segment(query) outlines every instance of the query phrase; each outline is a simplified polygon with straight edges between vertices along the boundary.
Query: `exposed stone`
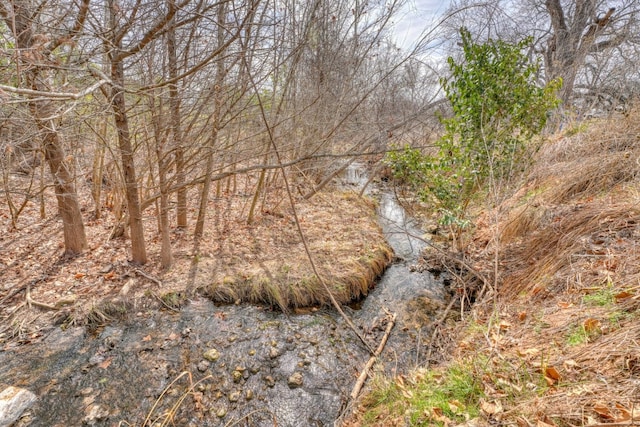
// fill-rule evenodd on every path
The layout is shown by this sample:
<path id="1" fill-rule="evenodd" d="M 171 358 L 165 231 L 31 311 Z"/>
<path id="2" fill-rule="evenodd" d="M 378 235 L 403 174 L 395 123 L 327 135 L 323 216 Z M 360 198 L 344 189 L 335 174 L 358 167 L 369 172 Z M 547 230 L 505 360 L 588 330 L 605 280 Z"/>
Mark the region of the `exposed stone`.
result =
<path id="1" fill-rule="evenodd" d="M 218 350 L 214 348 L 204 351 L 203 358 L 211 362 L 214 362 L 218 360 L 220 356 L 220 354 Z"/>
<path id="2" fill-rule="evenodd" d="M 303 384 L 303 377 L 302 373 L 298 372 L 294 372 L 288 379 L 288 384 L 290 388 L 297 388 L 302 386 Z"/>
<path id="3" fill-rule="evenodd" d="M 198 363 L 197 368 L 200 372 L 204 372 L 209 368 L 210 364 L 210 362 L 206 360 L 202 360 Z"/>
<path id="4" fill-rule="evenodd" d="M 245 391 L 245 399 L 248 401 L 253 399 L 254 398 L 254 394 L 253 390 L 249 389 Z"/>
<path id="5" fill-rule="evenodd" d="M 238 391 L 234 391 L 229 394 L 229 401 L 232 402 L 236 402 L 239 400 L 240 396 L 240 392 Z"/>
<path id="6" fill-rule="evenodd" d="M 265 382 L 268 387 L 272 387 L 275 385 L 275 381 L 273 377 L 269 375 L 267 376 L 265 376 L 264 379 Z"/>
<path id="7" fill-rule="evenodd" d="M 16 387 L 10 386 L 0 393 L 0 427 L 6 427 L 10 425 L 20 417 L 24 411 L 34 403 L 37 399 L 36 395 L 28 390 Z"/>
<path id="8" fill-rule="evenodd" d="M 108 410 L 102 407 L 98 404 L 92 404 L 85 409 L 85 416 L 83 420 L 83 424 L 93 426 L 99 421 L 103 420 L 107 418 L 109 414 Z"/>
<path id="9" fill-rule="evenodd" d="M 272 360 L 273 359 L 277 358 L 280 354 L 278 350 L 276 348 L 272 347 L 273 348 L 270 348 L 269 356 Z"/>

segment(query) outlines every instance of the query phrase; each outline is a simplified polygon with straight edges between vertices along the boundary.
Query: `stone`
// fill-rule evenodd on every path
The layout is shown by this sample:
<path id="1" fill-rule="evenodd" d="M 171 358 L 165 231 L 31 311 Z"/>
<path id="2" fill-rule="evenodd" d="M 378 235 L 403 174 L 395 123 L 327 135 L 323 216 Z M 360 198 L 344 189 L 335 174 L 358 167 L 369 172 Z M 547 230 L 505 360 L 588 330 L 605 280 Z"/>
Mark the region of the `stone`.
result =
<path id="1" fill-rule="evenodd" d="M 220 356 L 220 354 L 218 350 L 214 348 L 204 351 L 203 358 L 211 362 L 214 362 L 218 360 Z"/>
<path id="2" fill-rule="evenodd" d="M 264 379 L 265 382 L 268 387 L 274 387 L 275 383 L 275 381 L 273 377 L 269 375 L 267 376 L 265 376 Z"/>
<path id="3" fill-rule="evenodd" d="M 35 394 L 28 390 L 16 387 L 10 386 L 0 393 L 0 427 L 6 427 L 10 425 L 18 419 L 26 409 L 30 407 L 35 402 L 37 398 Z"/>
<path id="4" fill-rule="evenodd" d="M 103 420 L 107 418 L 109 414 L 108 409 L 104 408 L 98 404 L 92 404 L 85 409 L 85 416 L 83 420 L 83 424 L 92 426 L 97 424 L 97 422 Z"/>
<path id="5" fill-rule="evenodd" d="M 303 377 L 302 373 L 298 372 L 294 372 L 288 379 L 288 384 L 290 388 L 297 388 L 302 386 L 303 384 Z"/>
<path id="6" fill-rule="evenodd" d="M 203 372 L 204 372 L 209 368 L 210 362 L 206 360 L 201 360 L 197 365 L 197 367 L 198 371 Z"/>

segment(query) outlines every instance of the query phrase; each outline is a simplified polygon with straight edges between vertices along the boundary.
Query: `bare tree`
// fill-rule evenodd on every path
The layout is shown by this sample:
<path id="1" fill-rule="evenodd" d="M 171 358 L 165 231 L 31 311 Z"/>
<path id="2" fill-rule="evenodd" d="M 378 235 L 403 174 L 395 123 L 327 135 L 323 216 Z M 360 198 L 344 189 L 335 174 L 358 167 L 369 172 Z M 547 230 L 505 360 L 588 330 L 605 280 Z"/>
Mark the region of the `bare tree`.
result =
<path id="1" fill-rule="evenodd" d="M 64 149 L 63 137 L 59 129 L 60 112 L 53 100 L 55 89 L 52 85 L 52 70 L 56 68 L 57 60 L 52 53 L 62 45 L 71 42 L 83 28 L 89 7 L 89 0 L 83 0 L 76 11 L 70 28 L 59 28 L 58 34 L 41 25 L 42 11 L 37 4 L 27 0 L 16 1 L 0 3 L 0 13 L 13 35 L 16 45 L 16 74 L 24 76 L 24 83 L 31 92 L 23 91 L 25 95 L 32 95 L 28 100 L 30 110 L 40 133 L 41 147 L 53 178 L 59 213 L 62 219 L 65 249 L 65 254 L 78 254 L 86 249 L 87 243 L 81 211 L 76 192 L 73 173 Z"/>
<path id="2" fill-rule="evenodd" d="M 531 35 L 534 39 L 531 54 L 539 54 L 544 62 L 544 81 L 550 81 L 556 78 L 562 78 L 564 84 L 559 94 L 566 106 L 577 98 L 583 98 L 597 92 L 612 62 L 621 65 L 630 62 L 624 58 L 634 52 L 640 41 L 638 37 L 638 15 L 640 11 L 640 2 L 636 0 L 609 1 L 603 0 L 547 0 L 543 2 L 535 0 L 520 1 L 502 0 L 483 1 L 469 0 L 458 0 L 453 3 L 449 11 L 451 15 L 448 27 L 448 38 L 462 26 L 469 28 L 476 38 L 482 39 L 491 38 L 515 41 Z M 580 88 L 579 94 L 574 90 Z"/>

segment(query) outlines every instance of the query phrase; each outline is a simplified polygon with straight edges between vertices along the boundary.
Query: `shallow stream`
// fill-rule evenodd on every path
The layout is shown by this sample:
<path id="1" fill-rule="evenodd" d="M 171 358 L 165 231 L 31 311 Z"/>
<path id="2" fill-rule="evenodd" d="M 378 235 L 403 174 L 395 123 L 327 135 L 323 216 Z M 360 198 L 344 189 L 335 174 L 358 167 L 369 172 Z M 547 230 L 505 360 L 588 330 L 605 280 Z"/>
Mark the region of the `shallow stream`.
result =
<path id="1" fill-rule="evenodd" d="M 111 324 L 95 334 L 89 334 L 85 328 L 52 328 L 43 342 L 0 352 L 0 383 L 25 388 L 39 397 L 15 425 L 20 426 L 154 426 L 170 420 L 177 426 L 330 426 L 341 413 L 358 375 L 370 354 L 334 310 L 326 309 L 290 316 L 261 307 L 245 305 L 216 306 L 206 299 L 196 298 L 176 313 L 138 308 L 129 320 Z M 406 215 L 391 193 L 381 192 L 379 212 L 381 225 L 398 258 L 386 271 L 368 297 L 352 308 L 344 308 L 374 348 L 386 326 L 384 307 L 398 314 L 398 320 L 383 354 L 381 366 L 390 373 L 405 371 L 422 360 L 428 325 L 442 305 L 444 291 L 431 275 L 412 271 L 411 265 L 415 262 L 423 243 L 410 235 L 421 235 L 420 231 Z M 356 166 L 349 169 L 344 178 L 346 184 L 357 189 L 367 181 Z"/>

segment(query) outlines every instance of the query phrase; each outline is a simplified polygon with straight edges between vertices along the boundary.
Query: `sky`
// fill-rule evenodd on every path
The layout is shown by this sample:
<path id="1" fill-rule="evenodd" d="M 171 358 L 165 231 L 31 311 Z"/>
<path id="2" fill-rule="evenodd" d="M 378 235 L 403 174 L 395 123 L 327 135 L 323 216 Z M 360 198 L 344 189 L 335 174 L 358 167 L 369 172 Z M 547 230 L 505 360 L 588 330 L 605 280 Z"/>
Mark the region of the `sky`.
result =
<path id="1" fill-rule="evenodd" d="M 432 28 L 449 6 L 451 0 L 409 0 L 407 4 L 398 16 L 394 30 L 395 36 L 395 40 L 398 46 L 406 49 L 410 49 L 412 45 L 416 42 L 422 32 L 427 28 Z"/>

